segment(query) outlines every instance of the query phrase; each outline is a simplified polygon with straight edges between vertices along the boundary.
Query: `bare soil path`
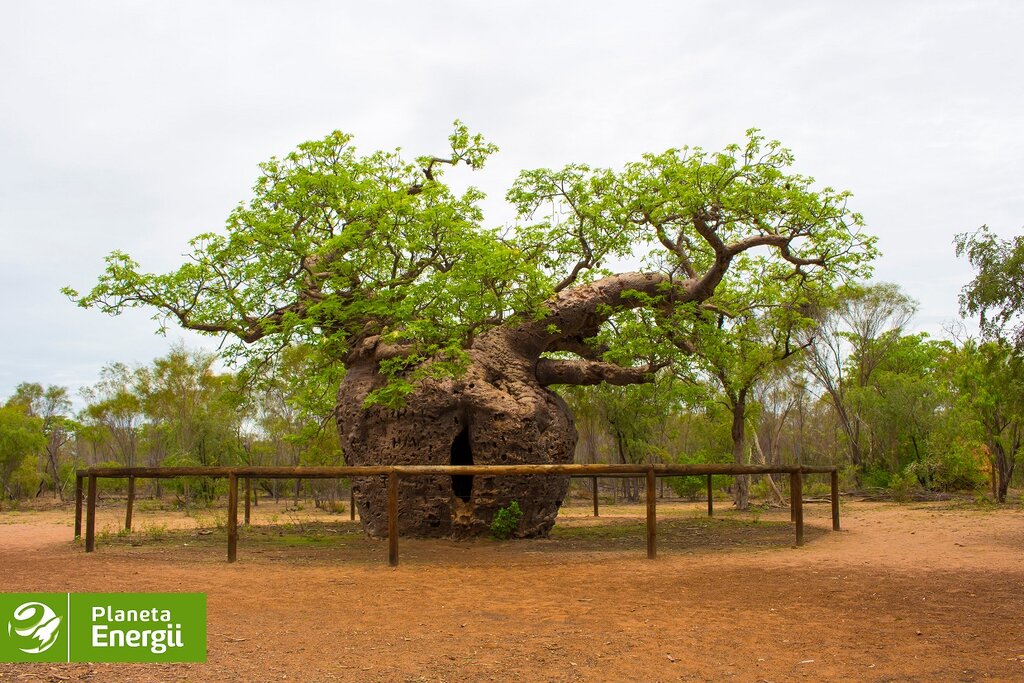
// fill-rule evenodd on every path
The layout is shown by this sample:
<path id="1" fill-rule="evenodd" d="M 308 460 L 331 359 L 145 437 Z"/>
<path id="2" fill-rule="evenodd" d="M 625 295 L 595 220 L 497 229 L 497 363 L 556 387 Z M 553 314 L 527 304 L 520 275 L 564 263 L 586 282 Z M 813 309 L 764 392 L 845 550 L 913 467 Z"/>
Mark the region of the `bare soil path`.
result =
<path id="1" fill-rule="evenodd" d="M 386 543 L 366 539 L 345 516 L 324 516 L 262 502 L 255 510 L 254 527 L 242 532 L 238 564 L 226 565 L 224 534 L 215 511 L 197 517 L 139 506 L 133 537 L 113 535 L 124 509 L 114 503 L 100 509 L 98 552 L 87 556 L 71 539 L 72 507 L 0 514 L 0 591 L 197 591 L 208 593 L 208 663 L 186 665 L 0 665 L 0 681 L 706 681 L 1024 681 L 1024 511 L 1017 505 L 995 511 L 952 503 L 907 504 L 844 503 L 842 533 L 830 532 L 828 505 L 807 505 L 807 545 L 795 549 L 786 510 L 741 516 L 724 511 L 713 521 L 701 516 L 702 505 L 659 505 L 659 558 L 645 559 L 642 507 L 605 507 L 596 522 L 583 507 L 566 508 L 550 540 L 453 542 L 401 540 L 401 567 L 386 567 Z"/>

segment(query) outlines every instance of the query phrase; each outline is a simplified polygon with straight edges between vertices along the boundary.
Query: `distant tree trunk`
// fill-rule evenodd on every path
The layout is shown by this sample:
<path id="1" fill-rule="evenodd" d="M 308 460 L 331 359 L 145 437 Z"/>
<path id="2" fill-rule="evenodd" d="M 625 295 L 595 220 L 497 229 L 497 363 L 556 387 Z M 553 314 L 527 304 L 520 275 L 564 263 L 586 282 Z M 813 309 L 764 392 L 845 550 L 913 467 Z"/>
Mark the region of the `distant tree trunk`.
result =
<path id="1" fill-rule="evenodd" d="M 987 423 L 988 437 L 989 459 L 992 469 L 992 486 L 994 499 L 1000 503 L 1004 503 L 1006 498 L 1016 464 L 1016 457 L 1022 445 L 1022 432 L 1019 424 L 1014 421 L 997 419 Z"/>
<path id="2" fill-rule="evenodd" d="M 733 398 L 731 405 L 732 418 L 731 433 L 733 444 L 733 460 L 735 464 L 740 465 L 745 464 L 745 413 L 747 397 L 747 391 L 745 389 L 738 392 Z M 749 510 L 749 475 L 739 475 L 735 477 L 734 498 L 736 508 L 740 510 Z"/>
<path id="3" fill-rule="evenodd" d="M 854 467 L 854 477 L 859 485 L 861 469 L 863 463 L 863 459 L 858 425 L 855 418 L 849 414 L 842 396 L 838 393 L 830 392 L 836 413 L 843 431 L 847 438 L 848 446 L 851 462 Z"/>
<path id="4" fill-rule="evenodd" d="M 995 494 L 996 501 L 1000 503 L 1005 503 L 1009 487 L 1015 467 L 1015 444 L 1012 444 L 1008 450 L 1000 441 L 995 442 L 995 465 L 994 470 L 997 476 L 998 484 Z M 1009 452 L 1013 449 L 1013 453 Z"/>
<path id="5" fill-rule="evenodd" d="M 55 443 L 54 435 L 51 434 L 47 444 L 46 451 L 49 465 L 53 478 L 53 492 L 55 498 L 59 496 L 60 500 L 64 500 L 63 491 L 63 483 L 60 478 L 59 469 L 57 461 L 58 458 L 60 445 Z"/>

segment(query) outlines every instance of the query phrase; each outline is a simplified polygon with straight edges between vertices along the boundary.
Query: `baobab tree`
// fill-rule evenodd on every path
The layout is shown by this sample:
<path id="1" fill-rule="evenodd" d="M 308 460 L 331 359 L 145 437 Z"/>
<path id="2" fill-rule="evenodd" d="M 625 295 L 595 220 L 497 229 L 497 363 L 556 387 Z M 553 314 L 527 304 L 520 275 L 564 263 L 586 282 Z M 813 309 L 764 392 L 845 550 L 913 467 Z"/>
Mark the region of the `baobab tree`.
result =
<path id="1" fill-rule="evenodd" d="M 792 153 L 751 129 L 744 143 L 714 154 L 690 147 L 648 155 L 617 170 L 579 165 L 523 171 L 506 194 L 519 219 L 503 229 L 485 228 L 478 188 L 455 194 L 442 172 L 461 163 L 478 170 L 497 148 L 456 121 L 449 154 L 405 160 L 398 151 L 358 155 L 349 136 L 338 131 L 263 164 L 250 201 L 231 212 L 225 231 L 195 237 L 188 262 L 170 274 L 147 274 L 124 252 L 111 253 L 97 285 L 87 294 L 64 290 L 77 304 L 114 314 L 135 306 L 153 309 L 159 321 L 234 339 L 227 356 L 244 367 L 260 365 L 288 346 L 306 343 L 317 350 L 327 374 L 344 367 L 334 416 L 348 464 L 571 463 L 577 436 L 570 411 L 551 386 L 642 383 L 686 355 L 670 337 L 702 308 L 715 306 L 714 293 L 727 276 L 742 280 L 746 271 L 768 261 L 778 264 L 780 276 L 818 282 L 863 275 L 874 252 L 873 239 L 862 232 L 862 218 L 847 207 L 848 192 L 814 188 L 811 178 L 791 172 Z M 401 533 L 458 536 L 484 531 L 495 511 L 516 499 L 524 512 L 518 535 L 544 535 L 550 528 L 569 484 L 566 478 L 416 477 L 400 484 Z M 366 531 L 377 536 L 386 530 L 385 490 L 379 478 L 355 482 L 357 502 Z M 609 272 L 606 264 L 631 261 L 640 266 L 628 272 Z"/>

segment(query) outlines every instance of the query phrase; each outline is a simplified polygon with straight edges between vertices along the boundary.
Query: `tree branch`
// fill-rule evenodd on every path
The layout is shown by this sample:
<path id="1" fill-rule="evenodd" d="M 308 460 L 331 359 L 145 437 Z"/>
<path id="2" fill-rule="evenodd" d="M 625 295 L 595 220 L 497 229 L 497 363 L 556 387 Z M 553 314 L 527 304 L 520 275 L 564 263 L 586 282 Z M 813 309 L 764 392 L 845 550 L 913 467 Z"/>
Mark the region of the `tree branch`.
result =
<path id="1" fill-rule="evenodd" d="M 493 333 L 515 337 L 517 346 L 527 354 L 537 358 L 541 353 L 569 340 L 592 337 L 615 311 L 637 308 L 646 304 L 641 298 L 628 296 L 627 292 L 635 292 L 650 297 L 664 295 L 664 289 L 671 281 L 664 273 L 649 272 L 645 273 L 632 272 L 609 276 L 588 284 L 575 286 L 560 292 L 544 305 L 550 313 L 543 317 L 533 319 L 511 328 Z"/>
<path id="2" fill-rule="evenodd" d="M 594 385 L 604 383 L 620 386 L 652 382 L 658 369 L 664 365 L 649 365 L 629 368 L 606 362 L 582 360 L 559 360 L 542 358 L 537 362 L 536 375 L 539 383 L 543 386 L 558 384 L 581 385 Z"/>
<path id="3" fill-rule="evenodd" d="M 797 235 L 788 236 L 772 234 L 749 237 L 730 244 L 727 248 L 730 255 L 735 255 L 743 251 L 759 246 L 772 246 L 777 247 L 782 258 L 789 262 L 799 266 L 816 265 L 825 265 L 825 257 L 803 258 L 795 256 L 791 251 L 790 243 Z"/>

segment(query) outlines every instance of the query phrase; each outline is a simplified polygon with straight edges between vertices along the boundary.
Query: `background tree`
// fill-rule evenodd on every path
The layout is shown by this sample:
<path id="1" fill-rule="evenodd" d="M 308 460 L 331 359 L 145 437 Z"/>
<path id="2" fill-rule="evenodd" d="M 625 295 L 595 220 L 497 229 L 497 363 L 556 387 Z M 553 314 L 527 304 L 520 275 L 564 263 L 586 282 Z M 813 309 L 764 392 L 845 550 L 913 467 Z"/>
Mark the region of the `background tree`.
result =
<path id="1" fill-rule="evenodd" d="M 987 342 L 979 344 L 968 342 L 956 353 L 952 379 L 959 392 L 960 404 L 980 428 L 988 447 L 987 452 L 993 472 L 993 494 L 998 502 L 1005 502 L 1008 488 L 1014 473 L 1016 460 L 1024 440 L 1024 362 L 1007 342 Z"/>
<path id="2" fill-rule="evenodd" d="M 731 415 L 732 458 L 735 464 L 748 464 L 747 434 L 749 411 L 756 387 L 777 372 L 781 365 L 800 353 L 810 342 L 800 335 L 813 327 L 814 321 L 808 316 L 812 308 L 811 300 L 822 296 L 820 289 L 830 287 L 833 282 L 821 278 L 811 286 L 798 275 L 780 271 L 779 264 L 768 260 L 760 260 L 744 269 L 748 276 L 742 283 L 732 282 L 721 287 L 714 306 L 701 306 L 690 326 L 677 318 L 673 341 L 693 362 L 686 368 L 690 383 L 717 384 L 718 396 Z M 740 475 L 735 479 L 734 500 L 738 509 L 745 510 L 749 505 L 749 475 Z"/>
<path id="3" fill-rule="evenodd" d="M 1024 343 L 1024 325 L 1020 318 L 1024 305 L 1024 236 L 1017 236 L 1009 240 L 1000 239 L 985 225 L 974 232 L 958 234 L 955 240 L 956 255 L 967 257 L 969 262 L 977 271 L 975 278 L 963 288 L 960 297 L 961 314 L 965 316 L 977 316 L 982 332 L 989 338 L 1010 338 L 1019 349 Z"/>
<path id="4" fill-rule="evenodd" d="M 851 387 L 846 394 L 861 426 L 860 434 L 867 464 L 877 469 L 892 472 L 900 471 L 912 463 L 921 463 L 931 458 L 930 436 L 942 418 L 949 401 L 938 373 L 949 344 L 930 341 L 925 334 L 889 336 L 884 354 L 875 363 L 865 385 Z"/>
<path id="5" fill-rule="evenodd" d="M 625 464 L 649 464 L 673 460 L 672 455 L 664 446 L 670 417 L 679 412 L 686 388 L 668 374 L 663 373 L 650 383 L 620 386 L 605 384 L 590 386 L 562 388 L 561 394 L 566 397 L 577 419 L 581 416 L 608 436 L 610 456 L 604 461 Z M 635 501 L 640 497 L 640 481 L 629 478 L 618 479 L 624 499 Z M 598 462 L 596 456 L 589 462 Z"/>
<path id="6" fill-rule="evenodd" d="M 46 439 L 42 429 L 42 419 L 29 415 L 24 404 L 12 401 L 0 407 L 0 482 L 7 497 L 14 499 L 23 497 L 27 492 L 16 487 L 12 488 L 12 478 L 26 459 L 35 454 L 45 445 Z"/>
<path id="7" fill-rule="evenodd" d="M 43 388 L 39 383 L 20 383 L 10 401 L 25 405 L 28 415 L 42 419 L 42 428 L 46 441 L 44 448 L 46 467 L 49 471 L 51 485 L 54 495 L 63 499 L 64 490 L 70 479 L 62 469 L 63 455 L 65 448 L 74 436 L 76 424 L 70 417 L 72 405 L 67 388 L 54 385 Z M 41 479 L 40 486 L 45 483 L 45 479 Z"/>
<path id="8" fill-rule="evenodd" d="M 135 390 L 144 415 L 154 429 L 163 453 L 194 465 L 228 465 L 237 463 L 240 458 L 245 407 L 245 399 L 238 387 L 234 375 L 215 372 L 216 355 L 175 346 L 166 357 L 156 359 L 150 368 L 141 368 L 137 373 Z"/>
<path id="9" fill-rule="evenodd" d="M 993 494 L 999 502 L 1004 502 L 1020 446 L 1022 348 L 1024 344 L 1024 322 L 1020 319 L 1024 305 L 1024 236 L 1017 236 L 1009 240 L 1000 239 L 985 225 L 978 231 L 957 235 L 955 242 L 957 256 L 966 256 L 978 274 L 963 289 L 960 297 L 961 315 L 977 315 L 982 333 L 989 341 L 983 344 L 965 343 L 957 357 L 959 361 L 954 380 L 961 391 L 961 403 L 981 426 L 984 433 L 993 470 Z"/>
<path id="10" fill-rule="evenodd" d="M 129 467 L 135 466 L 141 426 L 144 420 L 142 404 L 137 388 L 139 370 L 130 368 L 122 363 L 113 363 L 101 369 L 101 380 L 92 386 L 83 388 L 81 394 L 88 404 L 82 413 L 82 421 L 91 428 L 88 434 L 96 445 L 105 445 L 107 458 Z"/>
<path id="11" fill-rule="evenodd" d="M 916 303 L 892 284 L 879 284 L 862 287 L 851 287 L 840 293 L 835 303 L 821 311 L 819 325 L 808 335 L 812 341 L 805 356 L 805 368 L 829 398 L 845 437 L 852 465 L 860 472 L 865 466 L 865 445 L 862 437 L 863 423 L 850 396 L 850 390 L 867 387 L 873 374 L 894 344 L 898 342 L 904 327 L 916 311 Z"/>
<path id="12" fill-rule="evenodd" d="M 316 348 L 305 345 L 285 349 L 271 366 L 267 366 L 251 388 L 254 416 L 274 464 L 295 466 L 342 465 L 343 458 L 331 420 L 334 410 L 334 398 L 337 378 L 333 381 L 324 381 L 323 359 Z M 333 502 L 339 494 L 338 481 L 315 480 L 307 484 L 312 486 L 318 503 L 324 501 Z M 276 497 L 278 493 L 278 479 L 264 483 Z M 296 480 L 294 494 L 297 501 L 304 481 Z"/>

